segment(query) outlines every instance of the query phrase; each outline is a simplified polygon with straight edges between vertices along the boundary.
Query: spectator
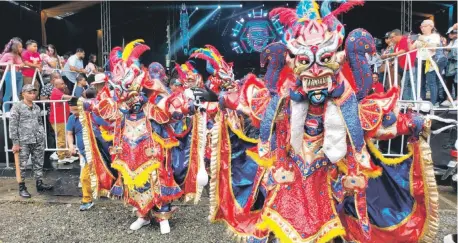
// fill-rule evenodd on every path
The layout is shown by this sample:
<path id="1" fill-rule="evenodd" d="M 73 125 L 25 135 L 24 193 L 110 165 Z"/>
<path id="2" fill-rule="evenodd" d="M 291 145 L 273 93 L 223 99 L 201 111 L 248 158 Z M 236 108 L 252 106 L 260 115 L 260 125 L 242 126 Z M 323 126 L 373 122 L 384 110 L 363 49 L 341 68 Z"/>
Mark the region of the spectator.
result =
<path id="1" fill-rule="evenodd" d="M 82 75 L 78 75 L 77 78 L 77 86 L 75 88 L 74 92 L 74 96 L 78 98 L 82 96 L 83 92 L 86 90 L 87 84 L 86 78 Z"/>
<path id="2" fill-rule="evenodd" d="M 46 53 L 42 54 L 41 59 L 42 57 L 43 69 L 43 74 L 44 79 L 48 81 L 50 80 L 50 75 L 57 70 L 61 70 L 60 60 L 54 45 L 50 44 L 46 47 Z M 47 78 L 44 77 L 49 77 Z"/>
<path id="3" fill-rule="evenodd" d="M 36 70 L 37 68 L 40 73 L 42 71 L 40 54 L 37 51 L 37 42 L 33 40 L 28 40 L 26 43 L 26 51 L 22 52 L 22 57 L 24 64 L 28 67 L 24 67 L 22 71 L 23 75 L 23 81 L 24 85 L 27 84 L 32 84 L 34 75 L 35 73 L 35 68 Z M 34 85 L 34 86 L 38 91 L 39 89 L 39 81 L 35 80 Z"/>
<path id="4" fill-rule="evenodd" d="M 78 149 L 78 153 L 80 161 L 80 181 L 83 195 L 80 208 L 80 211 L 87 211 L 94 205 L 92 201 L 91 178 L 90 180 L 91 168 L 91 164 L 87 160 L 85 153 L 85 146 L 84 148 L 82 125 L 79 119 L 79 113 L 77 105 L 77 98 L 73 97 L 69 102 L 70 107 L 72 115 L 69 117 L 68 122 L 66 127 L 67 139 L 71 153 L 73 154 L 77 154 L 76 150 L 73 144 L 73 135 L 76 139 L 76 145 Z"/>
<path id="5" fill-rule="evenodd" d="M 44 85 L 44 86 L 41 90 L 40 95 L 40 99 L 43 100 L 49 100 L 53 89 L 54 89 L 54 81 L 61 78 L 60 74 L 57 72 L 53 72 L 50 77 L 50 81 Z M 47 140 L 47 144 L 56 144 L 55 137 L 55 133 L 54 135 L 53 129 L 51 129 L 52 126 L 48 119 L 46 122 Z M 50 109 L 51 105 L 50 104 L 46 104 L 45 108 L 46 110 L 46 114 L 50 114 Z M 53 160 L 58 160 L 58 157 L 56 152 L 52 153 L 51 158 Z"/>
<path id="6" fill-rule="evenodd" d="M 98 57 L 94 54 L 90 54 L 89 58 L 89 62 L 86 66 L 86 70 L 88 73 L 87 80 L 89 84 L 93 82 L 95 77 L 95 74 L 99 73 L 99 66 L 98 68 L 96 64 L 97 58 Z"/>
<path id="7" fill-rule="evenodd" d="M 31 197 L 25 185 L 25 173 L 26 165 L 30 155 L 33 163 L 33 173 L 36 180 L 36 185 L 37 191 L 51 190 L 53 187 L 42 183 L 44 155 L 44 141 L 45 137 L 44 128 L 42 123 L 40 108 L 32 102 L 35 98 L 37 90 L 30 84 L 25 84 L 22 90 L 24 100 L 14 105 L 11 110 L 11 116 L 9 126 L 10 139 L 13 141 L 13 153 L 19 153 L 21 181 L 19 184 L 19 195 L 25 198 L 29 198 Z"/>
<path id="8" fill-rule="evenodd" d="M 52 91 L 54 88 L 54 81 L 57 79 L 61 79 L 61 77 L 59 73 L 55 72 L 51 74 L 50 78 L 50 82 L 45 84 L 41 91 L 40 95 L 40 99 L 43 100 L 47 100 L 50 98 Z"/>
<path id="9" fill-rule="evenodd" d="M 62 150 L 57 151 L 58 159 L 58 164 L 66 163 L 70 163 L 78 159 L 77 157 L 72 157 L 68 150 L 63 150 L 66 148 L 65 129 L 65 123 L 66 123 L 70 113 L 70 109 L 67 102 L 57 102 L 51 105 L 49 117 L 49 121 L 52 125 L 57 138 L 57 148 Z M 54 82 L 54 88 L 50 96 L 50 100 L 67 100 L 71 99 L 71 96 L 65 94 L 66 88 L 64 81 L 61 79 L 56 79 Z"/>
<path id="10" fill-rule="evenodd" d="M 94 54 L 90 54 L 89 58 L 88 63 L 86 66 L 86 71 L 87 69 L 88 73 L 96 74 L 98 72 L 98 68 L 96 64 L 97 58 L 98 57 Z"/>
<path id="11" fill-rule="evenodd" d="M 393 86 L 394 80 L 394 73 L 393 62 L 389 60 L 387 60 L 388 62 L 388 68 L 384 62 L 381 66 L 380 72 L 383 73 L 387 72 L 388 74 L 387 79 L 389 80 L 385 84 L 388 88 Z M 381 60 L 385 61 L 385 59 L 388 59 L 389 57 L 388 55 L 393 53 L 394 51 L 394 46 L 392 41 L 390 37 L 391 33 L 392 32 L 387 32 L 384 37 L 385 41 L 387 45 L 386 49 L 382 50 Z"/>
<path id="12" fill-rule="evenodd" d="M 444 61 L 441 57 L 442 50 L 437 52 L 437 57 L 435 57 L 436 53 L 436 50 L 426 49 L 422 49 L 425 48 L 438 47 L 441 45 L 440 40 L 440 35 L 435 32 L 434 22 L 428 19 L 423 21 L 420 27 L 422 33 L 414 43 L 409 45 L 409 50 L 418 49 L 417 55 L 417 59 L 421 58 L 422 64 L 422 70 L 418 70 L 421 74 L 421 93 L 420 93 L 422 100 L 426 100 L 426 82 L 429 86 L 430 92 L 430 99 L 433 106 L 438 107 L 438 97 L 439 93 L 438 86 L 439 84 L 437 76 L 434 70 L 434 66 L 435 64 L 430 62 L 430 57 L 433 57 L 433 60 L 437 62 L 439 60 Z M 437 64 L 440 67 L 442 63 Z"/>
<path id="13" fill-rule="evenodd" d="M 64 67 L 63 79 L 65 80 L 65 84 L 66 84 L 71 94 L 72 92 L 73 94 L 74 87 L 78 73 L 82 74 L 86 74 L 87 72 L 84 68 L 83 60 L 85 55 L 84 49 L 78 48 L 75 54 L 69 57 L 69 58 Z"/>
<path id="14" fill-rule="evenodd" d="M 450 42 L 447 48 L 451 48 L 450 49 L 447 55 L 448 61 L 446 69 L 445 78 L 446 76 L 446 86 L 450 93 L 452 93 L 454 87 L 455 95 L 456 97 L 458 93 L 458 92 L 456 84 L 458 81 L 458 76 L 457 72 L 458 66 L 457 56 L 458 52 L 457 50 L 458 46 L 457 35 L 457 30 L 453 29 L 451 26 L 447 32 Z M 452 105 L 450 101 L 446 100 L 440 105 L 446 106 L 450 106 Z"/>
<path id="15" fill-rule="evenodd" d="M 72 54 L 71 52 L 68 52 L 64 54 L 61 61 L 61 66 L 64 67 L 67 62 L 69 58 Z"/>
<path id="16" fill-rule="evenodd" d="M 379 77 L 378 73 L 373 73 L 372 76 L 373 83 L 372 84 L 372 89 L 374 93 L 381 93 L 385 92 L 384 88 L 382 83 L 379 82 Z"/>
<path id="17" fill-rule="evenodd" d="M 389 57 L 385 55 L 395 52 L 394 51 L 394 46 L 392 42 L 390 36 L 391 38 L 391 32 L 387 32 L 384 37 L 385 42 L 387 46 L 383 51 L 382 49 L 382 54 L 381 58 L 384 59 L 388 58 Z"/>
<path id="18" fill-rule="evenodd" d="M 91 85 L 97 92 L 98 93 L 105 87 L 106 83 L 106 75 L 103 73 L 99 73 L 95 75 L 94 81 Z"/>
<path id="19" fill-rule="evenodd" d="M 412 70 L 412 75 L 414 83 L 414 88 L 416 88 L 415 69 L 415 65 L 414 67 L 416 56 L 416 52 L 412 52 L 409 54 L 404 54 L 409 52 L 409 40 L 407 36 L 402 36 L 400 29 L 396 29 L 391 32 L 391 37 L 390 35 L 392 41 L 395 45 L 393 53 L 386 55 L 389 57 L 394 57 L 399 56 L 398 61 L 398 74 L 401 76 L 404 83 L 404 88 L 402 96 L 402 100 L 413 100 L 412 86 L 410 79 L 410 70 Z M 407 62 L 407 55 L 411 56 L 410 57 L 410 66 Z"/>
<path id="20" fill-rule="evenodd" d="M 22 51 L 22 41 L 17 38 L 12 38 L 5 47 L 5 49 L 0 59 L 0 63 L 6 63 L 18 65 L 13 71 L 15 72 L 16 76 L 16 88 L 18 96 L 21 92 L 23 82 L 23 78 L 21 70 L 24 65 L 22 61 L 21 55 Z M 12 72 L 10 68 L 5 74 L 5 92 L 3 98 L 3 102 L 11 101 L 12 97 L 12 91 L 13 87 Z M 9 112 L 10 108 L 10 105 L 6 105 L 4 112 Z"/>

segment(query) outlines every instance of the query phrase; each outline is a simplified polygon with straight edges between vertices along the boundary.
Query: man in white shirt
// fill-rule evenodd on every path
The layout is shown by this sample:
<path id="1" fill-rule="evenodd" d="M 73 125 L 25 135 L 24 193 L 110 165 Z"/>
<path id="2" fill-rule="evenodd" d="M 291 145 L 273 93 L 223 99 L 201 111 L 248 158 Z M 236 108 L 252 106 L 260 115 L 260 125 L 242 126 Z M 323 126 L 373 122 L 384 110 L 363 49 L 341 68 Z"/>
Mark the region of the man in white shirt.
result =
<path id="1" fill-rule="evenodd" d="M 78 48 L 75 54 L 70 57 L 69 58 L 64 67 L 63 72 L 63 78 L 71 94 L 73 93 L 74 86 L 76 82 L 76 79 L 79 73 L 86 74 L 87 72 L 84 68 L 83 60 L 85 55 L 84 49 Z"/>

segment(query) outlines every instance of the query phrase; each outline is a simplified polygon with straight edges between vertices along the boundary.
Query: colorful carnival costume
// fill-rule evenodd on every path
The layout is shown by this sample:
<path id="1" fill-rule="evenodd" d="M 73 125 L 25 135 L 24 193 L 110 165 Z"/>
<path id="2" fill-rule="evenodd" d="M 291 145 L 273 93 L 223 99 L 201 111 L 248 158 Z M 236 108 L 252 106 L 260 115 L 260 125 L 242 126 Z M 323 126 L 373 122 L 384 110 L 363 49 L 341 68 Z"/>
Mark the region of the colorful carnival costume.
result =
<path id="1" fill-rule="evenodd" d="M 208 174 L 205 169 L 204 157 L 205 145 L 207 131 L 205 127 L 206 123 L 205 113 L 197 112 L 191 116 L 186 116 L 169 123 L 165 126 L 168 133 L 178 141 L 179 145 L 171 148 L 171 162 L 174 173 L 175 180 L 181 188 L 183 192 L 183 198 L 185 202 L 192 201 L 197 204 L 200 199 L 203 189 L 202 185 L 206 185 L 208 181 Z M 188 89 L 203 86 L 202 77 L 192 65 L 189 61 L 184 64 L 180 65 L 176 64 L 175 70 L 178 72 L 178 78 L 175 82 L 176 89 L 171 94 L 171 99 L 185 95 L 189 92 L 193 93 Z"/>
<path id="2" fill-rule="evenodd" d="M 274 43 L 266 47 L 261 54 L 261 64 L 268 64 L 265 79 L 261 81 L 251 74 L 246 78 L 240 92 L 219 93 L 219 107 L 235 109 L 250 117 L 251 124 L 259 129 L 259 137 L 247 137 L 243 132 L 243 125 L 234 121 L 226 114 L 217 114 L 212 134 L 211 221 L 223 221 L 237 238 L 252 242 L 266 242 L 271 232 L 282 242 L 325 242 L 340 236 L 349 242 L 404 242 L 433 241 L 437 227 L 437 193 L 431 164 L 430 149 L 424 138 L 429 132 L 429 122 L 420 116 L 411 112 L 402 113 L 395 107 L 399 92 L 397 86 L 383 94 L 369 94 L 372 82 L 370 68 L 365 57 L 366 53 L 371 54 L 375 51 L 374 40 L 368 32 L 362 29 L 353 30 L 347 37 L 344 52 L 337 52 L 344 39 L 344 27 L 337 19 L 337 15 L 363 3 L 359 1 L 347 2 L 325 16 L 320 16 L 316 2 L 301 1 L 296 9 L 280 8 L 274 9 L 269 16 L 277 15 L 287 29 L 282 43 Z M 384 158 L 372 139 L 390 139 L 401 135 L 409 135 L 409 154 L 398 158 Z M 210 92 L 201 90 L 194 92 L 196 96 L 208 97 Z"/>
<path id="3" fill-rule="evenodd" d="M 162 234 L 170 231 L 168 221 L 174 210 L 170 205 L 172 201 L 181 197 L 183 192 L 174 179 L 171 163 L 171 148 L 179 145 L 178 141 L 166 130 L 166 124 L 182 118 L 184 114 L 192 112 L 193 106 L 185 96 L 180 94 L 170 95 L 161 81 L 163 66 L 158 66 L 156 71 L 153 67 L 151 73 L 146 70 L 139 69 L 138 57 L 150 48 L 137 39 L 129 44 L 123 50 L 119 47 L 114 48 L 110 54 L 110 62 L 111 80 L 107 80 L 115 90 L 102 99 L 82 102 L 83 109 L 94 113 L 106 120 L 114 123 L 113 140 L 112 145 L 109 149 L 112 161 L 111 165 L 119 174 L 110 192 L 111 196 L 123 197 L 125 201 L 136 208 L 139 218 L 131 226 L 132 231 L 150 223 L 150 213 L 160 222 Z"/>

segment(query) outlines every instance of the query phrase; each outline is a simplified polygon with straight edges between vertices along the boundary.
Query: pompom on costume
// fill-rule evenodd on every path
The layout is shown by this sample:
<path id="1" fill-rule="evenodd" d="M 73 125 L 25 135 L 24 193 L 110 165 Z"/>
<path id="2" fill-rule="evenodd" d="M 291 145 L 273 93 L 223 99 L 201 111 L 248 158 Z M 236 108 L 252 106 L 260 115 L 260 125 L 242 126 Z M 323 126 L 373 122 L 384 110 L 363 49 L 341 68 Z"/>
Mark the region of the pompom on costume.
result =
<path id="1" fill-rule="evenodd" d="M 351 0 L 342 4 L 334 11 L 325 10 L 322 17 L 315 1 L 301 1 L 295 9 L 277 8 L 269 12 L 270 16 L 278 15 L 280 22 L 287 27 L 282 42 L 270 44 L 261 52 L 261 65 L 267 65 L 267 72 L 263 81 L 252 75 L 247 76 L 240 90 L 219 93 L 220 107 L 243 113 L 258 131 L 258 137 L 248 138 L 240 129 L 234 128 L 240 120 L 230 121 L 232 112 L 218 113 L 212 132 L 211 185 L 211 199 L 210 220 L 224 222 L 236 238 L 249 242 L 267 242 L 271 233 L 282 242 L 327 242 L 338 236 L 350 242 L 405 242 L 432 241 L 437 230 L 438 218 L 438 201 L 429 146 L 425 139 L 429 135 L 430 121 L 410 110 L 403 114 L 395 107 L 399 96 L 398 88 L 394 87 L 386 93 L 368 95 L 372 85 L 371 71 L 365 56 L 375 51 L 374 39 L 365 29 L 356 29 L 348 34 L 343 52 L 337 51 L 344 41 L 345 27 L 338 21 L 337 16 L 364 2 Z M 373 142 L 375 139 L 384 140 L 402 135 L 408 135 L 409 154 L 398 158 L 385 158 Z"/>

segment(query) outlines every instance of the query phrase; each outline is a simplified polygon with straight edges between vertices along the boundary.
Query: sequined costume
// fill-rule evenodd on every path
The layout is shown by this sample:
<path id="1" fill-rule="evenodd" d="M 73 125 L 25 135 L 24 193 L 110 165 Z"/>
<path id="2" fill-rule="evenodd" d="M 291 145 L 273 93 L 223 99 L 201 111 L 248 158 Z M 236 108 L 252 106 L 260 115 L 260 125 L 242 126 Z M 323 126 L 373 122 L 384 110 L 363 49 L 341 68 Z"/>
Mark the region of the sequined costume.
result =
<path id="1" fill-rule="evenodd" d="M 170 205 L 172 201 L 182 197 L 183 191 L 174 179 L 174 174 L 171 162 L 171 149 L 179 145 L 178 139 L 167 129 L 167 125 L 181 119 L 185 115 L 193 112 L 193 103 L 182 94 L 171 94 L 162 82 L 165 77 L 164 67 L 157 63 L 152 63 L 149 70 L 140 68 L 138 57 L 150 48 L 140 40 L 135 40 L 127 45 L 123 50 L 118 46 L 111 51 L 109 61 L 111 77 L 108 81 L 113 90 L 100 99 L 81 101 L 82 110 L 89 111 L 114 124 L 112 146 L 108 149 L 111 156 L 111 167 L 117 171 L 119 175 L 110 191 L 111 196 L 123 197 L 125 201 L 137 209 L 140 218 L 150 218 L 150 212 L 159 221 L 168 219 L 174 210 Z M 145 220 L 140 223 L 150 222 Z"/>
<path id="2" fill-rule="evenodd" d="M 205 169 L 204 157 L 207 131 L 205 126 L 206 122 L 205 113 L 197 112 L 190 116 L 184 116 L 180 119 L 166 125 L 166 129 L 171 135 L 177 139 L 179 145 L 171 149 L 171 163 L 174 173 L 175 181 L 181 186 L 183 193 L 183 198 L 185 202 L 192 201 L 197 204 L 201 196 L 203 188 L 203 184 L 207 185 L 208 179 L 208 174 Z M 189 61 L 181 65 L 176 64 L 175 70 L 178 72 L 178 79 L 174 82 L 179 82 L 172 94 L 172 97 L 186 96 L 186 92 L 191 92 L 189 89 L 203 86 L 202 77 Z"/>
<path id="3" fill-rule="evenodd" d="M 211 220 L 224 222 L 235 236 L 248 242 L 266 242 L 271 232 L 282 242 L 326 242 L 339 236 L 350 242 L 405 242 L 432 241 L 437 229 L 437 193 L 432 169 L 429 145 L 425 141 L 430 125 L 423 117 L 410 111 L 402 113 L 396 108 L 399 92 L 397 86 L 383 94 L 369 94 L 372 82 L 370 68 L 365 57 L 366 53 L 371 54 L 375 51 L 374 40 L 368 32 L 359 28 L 348 34 L 343 52 L 337 50 L 343 43 L 345 31 L 337 16 L 357 5 L 362 5 L 361 1 L 346 2 L 325 16 L 320 16 L 317 4 L 313 1 L 301 1 L 296 9 L 278 8 L 271 11 L 270 16 L 278 15 L 280 20 L 287 28 L 282 42 L 270 44 L 261 52 L 261 65 L 269 64 L 263 81 L 250 74 L 244 81 L 240 92 L 224 92 L 219 94 L 220 108 L 233 109 L 250 117 L 251 124 L 259 129 L 259 137 L 246 137 L 228 113 L 216 115 L 212 136 Z M 385 158 L 373 142 L 374 139 L 386 140 L 401 135 L 409 135 L 409 154 L 398 158 Z"/>

